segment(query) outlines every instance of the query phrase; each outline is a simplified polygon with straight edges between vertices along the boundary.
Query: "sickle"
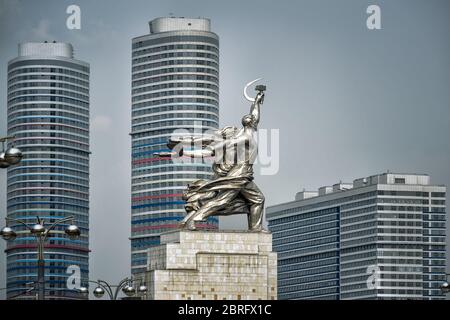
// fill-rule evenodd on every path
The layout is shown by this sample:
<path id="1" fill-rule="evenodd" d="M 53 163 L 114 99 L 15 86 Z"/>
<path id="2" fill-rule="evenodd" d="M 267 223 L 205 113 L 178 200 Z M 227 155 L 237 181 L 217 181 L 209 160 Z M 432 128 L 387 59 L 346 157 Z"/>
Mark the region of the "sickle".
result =
<path id="1" fill-rule="evenodd" d="M 247 93 L 247 88 L 253 84 L 254 83 L 262 79 L 263 78 L 260 78 L 256 79 L 246 84 L 243 90 L 243 92 L 245 99 L 246 99 L 251 102 L 254 102 L 255 100 L 255 99 L 250 97 Z"/>

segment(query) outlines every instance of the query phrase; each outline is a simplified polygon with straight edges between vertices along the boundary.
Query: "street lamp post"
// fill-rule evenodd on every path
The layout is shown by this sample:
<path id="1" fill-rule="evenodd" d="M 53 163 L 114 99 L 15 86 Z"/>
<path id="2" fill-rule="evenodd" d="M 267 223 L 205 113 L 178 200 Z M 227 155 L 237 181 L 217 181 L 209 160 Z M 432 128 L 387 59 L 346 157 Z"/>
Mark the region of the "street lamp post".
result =
<path id="1" fill-rule="evenodd" d="M 450 285 L 448 281 L 446 281 L 442 283 L 440 287 L 442 293 L 446 294 L 450 292 Z M 450 274 L 446 274 L 447 277 L 450 276 Z"/>
<path id="2" fill-rule="evenodd" d="M 23 155 L 20 149 L 17 148 L 13 145 L 5 150 L 5 142 L 10 141 L 14 141 L 15 137 L 13 136 L 8 136 L 6 137 L 0 137 L 0 141 L 2 144 L 2 148 L 0 154 L 0 168 L 5 169 L 3 168 L 7 168 L 11 165 L 14 165 L 19 163 L 22 159 Z"/>
<path id="3" fill-rule="evenodd" d="M 32 291 L 35 290 L 35 287 L 30 287 L 30 288 L 24 291 L 19 293 L 12 297 L 13 298 L 15 298 Z M 31 283 L 27 283 L 26 285 L 33 285 L 37 282 L 29 282 Z M 7 290 L 10 288 L 0 288 L 0 291 Z"/>
<path id="4" fill-rule="evenodd" d="M 71 224 L 65 229 L 65 233 L 72 239 L 78 238 L 81 233 L 79 228 L 74 223 L 74 216 L 70 216 L 56 220 L 47 228 L 45 227 L 44 220 L 38 217 L 36 223 L 31 226 L 25 222 L 19 219 L 14 219 L 6 216 L 6 225 L 0 232 L 0 234 L 4 240 L 9 241 L 16 240 L 17 234 L 9 224 L 9 223 L 14 222 L 18 223 L 24 226 L 30 233 L 36 237 L 37 247 L 37 263 L 38 271 L 36 284 L 38 289 L 38 300 L 45 300 L 45 270 L 44 249 L 44 245 L 49 236 L 58 224 L 70 221 Z"/>
<path id="5" fill-rule="evenodd" d="M 141 293 L 143 294 L 147 292 L 147 287 L 143 284 L 142 279 L 139 279 L 139 286 L 135 287 L 138 281 L 136 279 L 128 277 L 120 281 L 118 285 L 111 285 L 107 282 L 103 280 L 96 280 L 98 281 L 89 280 L 90 283 L 96 284 L 96 287 L 93 291 L 94 296 L 97 298 L 102 298 L 106 292 L 110 300 L 116 300 L 121 290 L 126 296 L 131 297 L 137 293 Z M 80 295 L 81 294 L 86 297 L 89 295 L 89 291 L 87 287 L 83 287 L 79 288 Z"/>

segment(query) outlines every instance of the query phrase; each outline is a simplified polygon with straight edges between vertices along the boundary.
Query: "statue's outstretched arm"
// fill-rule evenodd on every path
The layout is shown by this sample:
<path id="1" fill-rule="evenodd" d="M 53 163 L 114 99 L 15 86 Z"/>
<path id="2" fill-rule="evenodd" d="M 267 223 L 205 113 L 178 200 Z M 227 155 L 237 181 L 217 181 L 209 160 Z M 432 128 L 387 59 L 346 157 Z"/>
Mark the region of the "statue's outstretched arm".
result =
<path id="1" fill-rule="evenodd" d="M 182 147 L 179 152 L 174 151 L 164 152 L 157 152 L 153 154 L 154 156 L 164 158 L 170 158 L 176 156 L 185 156 L 193 158 L 199 158 L 213 156 L 214 154 L 214 150 L 208 147 L 207 147 L 203 149 L 190 149 L 186 150 Z"/>
<path id="2" fill-rule="evenodd" d="M 214 155 L 214 150 L 208 147 L 207 147 L 203 149 L 186 150 L 182 149 L 182 151 L 180 155 L 187 156 L 192 158 L 196 158 L 209 157 Z"/>

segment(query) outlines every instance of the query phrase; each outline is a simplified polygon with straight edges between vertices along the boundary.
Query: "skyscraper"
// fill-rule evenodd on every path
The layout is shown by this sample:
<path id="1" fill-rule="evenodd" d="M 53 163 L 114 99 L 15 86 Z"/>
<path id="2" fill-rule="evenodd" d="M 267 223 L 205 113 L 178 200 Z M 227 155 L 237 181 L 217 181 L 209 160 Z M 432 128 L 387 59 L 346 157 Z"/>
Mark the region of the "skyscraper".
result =
<path id="1" fill-rule="evenodd" d="M 7 217 L 24 220 L 32 224 L 38 216 L 44 219 L 47 226 L 57 219 L 73 215 L 82 233 L 79 239 L 71 240 L 64 233 L 65 225 L 57 226 L 55 235 L 51 236 L 45 246 L 45 293 L 47 299 L 77 299 L 81 296 L 66 286 L 68 275 L 67 270 L 68 266 L 79 266 L 83 280 L 88 278 L 89 236 L 89 64 L 73 58 L 72 44 L 51 42 L 19 44 L 18 57 L 8 62 L 8 135 L 14 135 L 16 145 L 23 151 L 24 157 L 19 165 L 8 168 L 7 181 Z M 36 281 L 37 270 L 36 261 L 36 240 L 19 224 L 12 224 L 18 235 L 16 240 L 9 242 L 6 250 L 7 256 L 7 297 L 11 298 L 19 295 L 22 299 L 28 296 L 19 294 L 26 292 L 30 287 L 27 283 Z"/>
<path id="2" fill-rule="evenodd" d="M 182 192 L 190 181 L 211 177 L 210 164 L 197 161 L 190 163 L 176 163 L 171 160 L 155 157 L 154 152 L 168 151 L 166 143 L 175 131 L 182 130 L 192 134 L 217 129 L 219 122 L 219 37 L 210 30 L 210 20 L 200 18 L 194 19 L 169 17 L 153 19 L 150 23 L 150 34 L 132 39 L 132 208 L 131 231 L 132 269 L 133 274 L 145 271 L 147 260 L 146 248 L 159 244 L 159 233 L 175 228 L 185 214 Z M 211 218 L 200 228 L 217 228 L 218 222 L 217 218 Z"/>
<path id="3" fill-rule="evenodd" d="M 270 207 L 266 210 L 269 228 L 273 233 L 273 246 L 278 255 L 278 299 L 414 299 L 425 300 L 444 299 L 439 287 L 446 279 L 445 266 L 446 262 L 445 239 L 446 235 L 445 186 L 431 185 L 429 175 L 385 173 L 378 175 L 357 179 L 352 183 L 338 183 L 332 186 L 325 186 L 316 191 L 304 191 L 297 194 L 295 201 Z"/>

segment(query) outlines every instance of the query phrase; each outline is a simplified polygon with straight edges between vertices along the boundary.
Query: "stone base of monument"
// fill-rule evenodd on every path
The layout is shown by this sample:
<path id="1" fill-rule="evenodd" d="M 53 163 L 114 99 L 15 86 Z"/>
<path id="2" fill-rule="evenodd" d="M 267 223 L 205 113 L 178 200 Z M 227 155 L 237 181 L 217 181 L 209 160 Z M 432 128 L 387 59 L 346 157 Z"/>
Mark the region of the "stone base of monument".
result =
<path id="1" fill-rule="evenodd" d="M 146 274 L 146 280 L 148 287 L 148 298 L 158 300 L 273 300 L 277 298 L 277 255 L 272 250 L 272 235 L 268 233 L 243 231 L 200 231 L 178 230 L 161 234 L 161 244 L 148 250 L 148 266 Z"/>

